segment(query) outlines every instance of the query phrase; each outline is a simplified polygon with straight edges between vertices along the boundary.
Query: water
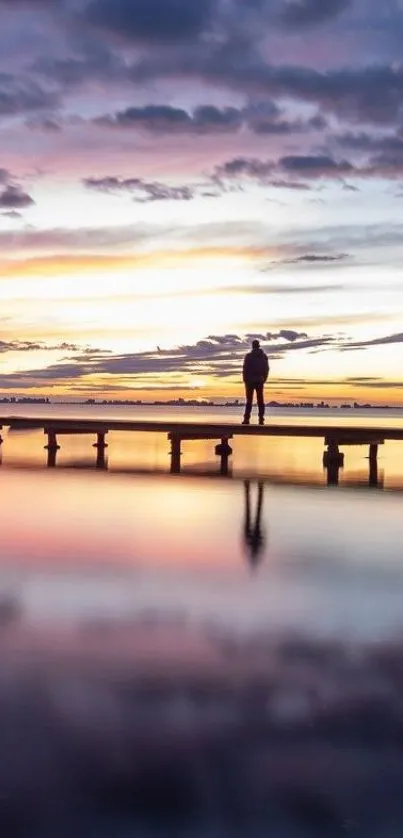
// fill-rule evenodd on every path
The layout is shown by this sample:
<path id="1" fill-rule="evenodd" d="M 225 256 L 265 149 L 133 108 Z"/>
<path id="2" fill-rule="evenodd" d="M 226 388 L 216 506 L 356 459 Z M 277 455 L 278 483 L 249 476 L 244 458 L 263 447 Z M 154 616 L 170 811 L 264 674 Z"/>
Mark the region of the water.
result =
<path id="1" fill-rule="evenodd" d="M 56 468 L 47 468 L 43 433 L 4 433 L 0 486 L 2 502 L 0 536 L 0 736 L 2 741 L 0 823 L 4 836 L 35 838 L 71 837 L 146 838 L 264 838 L 313 838 L 351 833 L 368 838 L 402 835 L 403 709 L 403 582 L 402 539 L 403 443 L 388 443 L 381 452 L 378 487 L 369 487 L 365 449 L 349 449 L 339 487 L 328 487 L 322 465 L 323 442 L 304 440 L 235 439 L 232 477 L 218 478 L 213 442 L 187 444 L 182 476 L 169 476 L 168 446 L 163 435 L 110 434 L 107 468 L 96 469 L 91 437 L 63 438 Z M 371 426 L 400 422 L 399 413 L 364 414 Z M 139 408 L 106 408 L 108 415 L 138 415 Z M 86 408 L 87 415 L 104 415 L 101 408 Z M 47 408 L 75 413 L 78 407 Z M 31 416 L 44 411 L 33 406 Z"/>

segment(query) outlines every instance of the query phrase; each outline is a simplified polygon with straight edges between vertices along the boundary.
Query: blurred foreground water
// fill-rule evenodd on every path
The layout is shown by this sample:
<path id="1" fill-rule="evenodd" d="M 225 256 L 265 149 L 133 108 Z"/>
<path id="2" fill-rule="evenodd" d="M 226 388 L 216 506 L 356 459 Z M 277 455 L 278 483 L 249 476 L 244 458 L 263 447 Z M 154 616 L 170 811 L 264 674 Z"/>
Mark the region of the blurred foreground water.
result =
<path id="1" fill-rule="evenodd" d="M 0 543 L 0 829 L 5 838 L 161 838 L 323 838 L 349 833 L 366 838 L 399 838 L 403 833 L 403 469 L 399 471 L 400 448 L 384 446 L 378 488 L 368 488 L 364 451 L 350 452 L 339 488 L 325 487 L 318 441 L 310 446 L 264 440 L 238 446 L 233 479 L 214 478 L 215 457 L 204 443 L 188 452 L 184 470 L 212 473 L 210 477 L 165 475 L 166 440 L 112 438 L 106 470 L 96 470 L 90 439 L 64 440 L 57 467 L 47 470 L 43 435 L 6 433 L 0 470 L 1 512 Z"/>

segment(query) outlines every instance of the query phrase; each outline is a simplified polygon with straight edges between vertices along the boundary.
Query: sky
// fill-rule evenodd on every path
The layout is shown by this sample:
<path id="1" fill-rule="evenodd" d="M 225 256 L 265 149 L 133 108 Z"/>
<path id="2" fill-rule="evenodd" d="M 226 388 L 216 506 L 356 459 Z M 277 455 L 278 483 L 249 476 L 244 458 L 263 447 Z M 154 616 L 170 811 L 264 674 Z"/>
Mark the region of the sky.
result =
<path id="1" fill-rule="evenodd" d="M 287 401 L 344 400 L 403 405 L 403 225 L 401 218 L 403 203 L 403 0 L 256 0 L 0 0 L 0 394 L 105 399 L 242 398 L 242 358 L 256 336 L 271 357 L 270 398 Z"/>

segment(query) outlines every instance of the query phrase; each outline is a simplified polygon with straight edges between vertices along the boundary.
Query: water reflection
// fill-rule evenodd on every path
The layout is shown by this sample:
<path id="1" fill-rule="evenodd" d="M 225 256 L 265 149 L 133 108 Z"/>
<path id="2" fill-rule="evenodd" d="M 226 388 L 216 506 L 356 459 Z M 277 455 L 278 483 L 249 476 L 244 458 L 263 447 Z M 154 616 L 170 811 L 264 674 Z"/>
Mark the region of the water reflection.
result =
<path id="1" fill-rule="evenodd" d="M 245 510 L 244 533 L 244 540 L 251 567 L 256 568 L 262 560 L 265 547 L 265 536 L 261 526 L 264 492 L 264 486 L 263 482 L 256 483 L 257 493 L 255 513 L 251 510 L 251 481 L 244 481 L 245 497 Z"/>
<path id="2" fill-rule="evenodd" d="M 20 471 L 13 467 L 1 469 L 2 515 L 0 534 L 0 734 L 0 829 L 5 838 L 235 838 L 336 838 L 349 832 L 359 838 L 383 838 L 403 834 L 403 711 L 403 587 L 401 498 L 389 494 L 333 492 L 273 485 L 264 480 L 199 480 L 194 477 L 133 477 L 116 471 L 104 476 L 95 469 L 95 458 L 81 449 L 69 458 L 58 452 L 63 466 Z"/>
<path id="3" fill-rule="evenodd" d="M 219 469 L 214 463 L 196 463 L 172 471 L 187 476 L 202 477 L 223 476 L 235 479 L 259 479 L 274 484 L 304 486 L 326 485 L 330 487 L 361 488 L 367 486 L 374 489 L 403 489 L 403 462 L 401 475 L 394 484 L 390 478 L 386 486 L 384 469 L 379 467 L 378 460 L 370 457 L 362 460 L 365 465 L 359 470 L 344 465 L 338 462 L 326 463 L 322 471 L 301 467 L 297 470 L 281 469 L 275 465 L 256 468 L 252 465 L 234 468 L 227 457 L 222 457 Z M 126 461 L 123 457 L 116 457 L 114 448 L 110 458 L 107 453 L 109 448 L 94 445 L 95 453 L 91 454 L 82 447 L 75 456 L 69 448 L 58 449 L 46 446 L 46 460 L 43 464 L 52 469 L 66 469 L 110 471 L 114 473 L 138 475 L 145 474 L 161 475 L 169 471 L 169 465 L 159 462 L 155 465 L 137 465 L 132 460 L 132 449 L 128 445 Z M 13 467 L 19 466 L 27 469 L 40 466 L 40 459 L 32 444 L 32 440 L 21 438 L 22 448 L 17 455 L 6 450 L 5 465 Z M 3 448 L 0 446 L 0 466 L 3 462 Z M 24 441 L 26 453 L 24 458 Z M 136 447 L 136 451 L 142 450 Z"/>
<path id="4" fill-rule="evenodd" d="M 251 636 L 246 642 L 224 632 L 214 634 L 208 624 L 195 629 L 186 624 L 178 631 L 160 620 L 157 627 L 104 625 L 101 630 L 54 638 L 53 646 L 26 638 L 26 649 L 36 652 L 22 656 L 23 633 L 1 632 L 0 646 L 6 674 L 0 681 L 0 733 L 2 742 L 0 816 L 1 834 L 8 838 L 127 838 L 134 835 L 143 838 L 262 838 L 269 835 L 291 838 L 334 838 L 350 833 L 358 838 L 387 838 L 403 834 L 403 802 L 401 787 L 403 752 L 401 703 L 403 646 L 399 639 L 361 646 L 293 634 Z"/>

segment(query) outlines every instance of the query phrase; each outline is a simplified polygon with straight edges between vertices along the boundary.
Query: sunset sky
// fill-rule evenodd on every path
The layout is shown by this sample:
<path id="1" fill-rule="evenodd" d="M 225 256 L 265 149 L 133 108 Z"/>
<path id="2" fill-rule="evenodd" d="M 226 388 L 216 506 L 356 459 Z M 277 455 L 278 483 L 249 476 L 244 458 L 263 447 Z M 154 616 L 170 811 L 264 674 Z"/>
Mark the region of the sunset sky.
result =
<path id="1" fill-rule="evenodd" d="M 9 0 L 0 0 L 0 351 L 0 394 L 142 399 L 242 397 L 241 364 L 252 337 L 259 336 L 271 359 L 270 398 L 285 400 L 344 399 L 403 405 L 403 62 L 403 0 Z"/>

